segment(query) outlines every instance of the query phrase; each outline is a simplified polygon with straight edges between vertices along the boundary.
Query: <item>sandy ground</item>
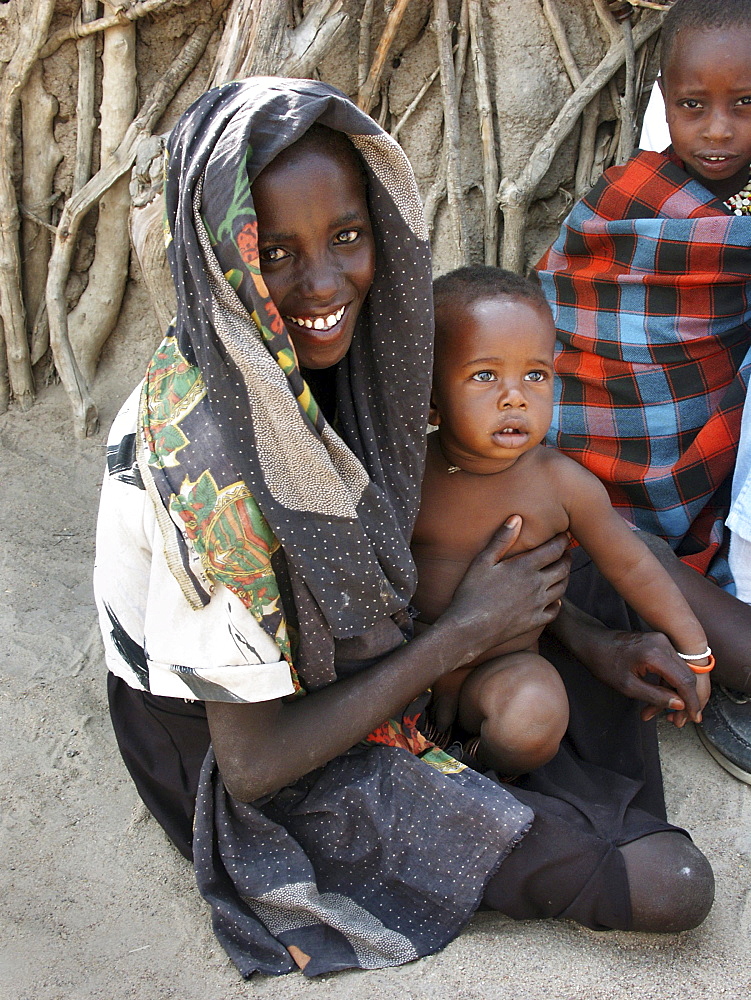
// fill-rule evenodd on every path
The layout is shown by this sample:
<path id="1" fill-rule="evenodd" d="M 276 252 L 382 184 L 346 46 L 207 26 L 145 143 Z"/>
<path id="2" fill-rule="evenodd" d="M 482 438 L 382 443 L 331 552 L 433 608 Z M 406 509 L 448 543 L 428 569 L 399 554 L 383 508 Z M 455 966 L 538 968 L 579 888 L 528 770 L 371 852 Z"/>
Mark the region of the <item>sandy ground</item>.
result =
<path id="1" fill-rule="evenodd" d="M 751 789 L 725 774 L 703 751 L 694 732 L 663 728 L 661 737 L 670 817 L 688 827 L 715 867 L 717 900 L 705 925 L 690 933 L 660 936 L 593 933 L 568 922 L 516 923 L 489 913 L 476 917 L 462 935 L 440 954 L 391 971 L 342 973 L 309 982 L 301 974 L 243 982 L 212 935 L 207 908 L 195 888 L 192 873 L 139 802 L 117 754 L 105 707 L 104 672 L 90 580 L 98 486 L 104 459 L 105 435 L 82 442 L 73 439 L 68 406 L 60 385 L 42 390 L 35 406 L 26 415 L 16 410 L 0 418 L 0 505 L 4 542 L 1 547 L 0 658 L 2 738 L 0 745 L 0 997 L 15 1000 L 156 1000 L 229 1000 L 235 998 L 362 1000 L 391 995 L 406 1000 L 616 1000 L 628 998 L 748 998 L 751 994 L 748 948 L 751 914 Z M 104 427 L 138 378 L 146 351 L 143 343 L 107 358 L 95 390 Z"/>

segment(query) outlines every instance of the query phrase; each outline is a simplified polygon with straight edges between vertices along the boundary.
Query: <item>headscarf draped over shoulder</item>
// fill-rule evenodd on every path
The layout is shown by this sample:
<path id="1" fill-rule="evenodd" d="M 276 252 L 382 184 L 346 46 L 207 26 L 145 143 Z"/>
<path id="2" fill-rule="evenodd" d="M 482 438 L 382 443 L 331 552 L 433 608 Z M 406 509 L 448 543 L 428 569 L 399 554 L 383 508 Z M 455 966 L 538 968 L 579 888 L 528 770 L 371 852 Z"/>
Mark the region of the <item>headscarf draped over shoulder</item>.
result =
<path id="1" fill-rule="evenodd" d="M 418 507 L 429 396 L 432 325 L 430 253 L 419 197 L 411 168 L 399 145 L 337 90 L 316 81 L 256 78 L 224 85 L 205 94 L 183 116 L 169 139 L 166 169 L 166 208 L 168 255 L 177 295 L 177 319 L 152 360 L 142 396 L 141 424 L 149 461 L 146 482 L 160 518 L 173 571 L 194 608 L 206 603 L 217 581 L 236 592 L 290 659 L 288 625 L 294 623 L 305 638 L 322 637 L 311 687 L 333 679 L 320 650 L 333 649 L 332 638 L 353 638 L 406 608 L 416 582 L 408 543 Z M 364 162 L 376 252 L 376 274 L 346 357 L 337 365 L 337 430 L 326 421 L 302 376 L 286 327 L 270 298 L 260 270 L 251 184 L 261 170 L 317 122 L 346 134 Z"/>

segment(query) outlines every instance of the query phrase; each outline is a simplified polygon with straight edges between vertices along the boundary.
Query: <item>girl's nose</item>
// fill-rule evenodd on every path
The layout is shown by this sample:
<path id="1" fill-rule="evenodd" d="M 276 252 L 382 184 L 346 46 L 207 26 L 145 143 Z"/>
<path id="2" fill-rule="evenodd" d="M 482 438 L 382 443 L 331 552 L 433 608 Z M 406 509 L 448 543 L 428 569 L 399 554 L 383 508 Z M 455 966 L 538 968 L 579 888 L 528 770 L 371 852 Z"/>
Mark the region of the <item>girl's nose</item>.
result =
<path id="1" fill-rule="evenodd" d="M 730 115 L 723 109 L 716 109 L 705 119 L 705 127 L 704 134 L 706 139 L 716 143 L 729 140 L 733 135 L 733 127 Z"/>
<path id="2" fill-rule="evenodd" d="M 311 299 L 323 303 L 329 303 L 335 299 L 340 288 L 341 282 L 341 273 L 335 262 L 325 254 L 314 261 L 309 260 L 304 270 L 303 288 L 306 296 Z"/>

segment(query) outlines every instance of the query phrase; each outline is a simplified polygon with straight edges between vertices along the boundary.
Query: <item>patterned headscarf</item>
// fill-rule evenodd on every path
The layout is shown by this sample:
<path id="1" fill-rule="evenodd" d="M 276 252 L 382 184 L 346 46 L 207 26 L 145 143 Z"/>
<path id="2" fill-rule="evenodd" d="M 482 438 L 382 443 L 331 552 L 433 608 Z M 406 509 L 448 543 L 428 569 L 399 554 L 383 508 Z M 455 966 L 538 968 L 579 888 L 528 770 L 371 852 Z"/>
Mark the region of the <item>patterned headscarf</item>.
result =
<path id="1" fill-rule="evenodd" d="M 401 148 L 336 89 L 314 81 L 257 78 L 222 86 L 203 95 L 180 120 L 169 141 L 166 188 L 169 259 L 177 294 L 176 325 L 156 352 L 145 383 L 141 409 L 142 430 L 150 453 L 147 483 L 162 523 L 170 566 L 194 607 L 205 604 L 218 581 L 236 592 L 289 658 L 288 625 L 297 625 L 319 672 L 305 684 L 314 687 L 333 679 L 323 651 L 333 649 L 331 639 L 356 637 L 406 606 L 416 581 L 408 544 L 419 501 L 430 377 L 432 311 L 429 245 L 414 177 Z M 326 421 L 302 376 L 286 328 L 265 286 L 259 265 L 256 220 L 251 185 L 262 169 L 317 122 L 346 134 L 363 160 L 376 255 L 376 274 L 347 355 L 337 366 L 337 431 Z M 316 635 L 321 641 L 311 654 L 310 641 Z"/>

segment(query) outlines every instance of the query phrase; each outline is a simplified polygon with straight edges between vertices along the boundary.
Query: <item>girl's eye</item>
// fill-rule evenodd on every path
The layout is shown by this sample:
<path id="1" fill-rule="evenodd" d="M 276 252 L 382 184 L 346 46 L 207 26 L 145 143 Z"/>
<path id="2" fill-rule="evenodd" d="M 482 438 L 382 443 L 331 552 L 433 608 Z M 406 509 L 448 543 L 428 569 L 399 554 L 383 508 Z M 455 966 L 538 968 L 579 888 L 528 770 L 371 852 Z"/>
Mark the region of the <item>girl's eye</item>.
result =
<path id="1" fill-rule="evenodd" d="M 681 106 L 691 110 L 698 109 L 702 107 L 699 101 L 695 99 L 686 99 L 679 102 Z"/>
<path id="2" fill-rule="evenodd" d="M 545 373 L 541 371 L 530 371 L 525 375 L 525 380 L 538 383 L 545 381 L 546 377 Z"/>
<path id="3" fill-rule="evenodd" d="M 740 98 L 736 103 L 743 106 L 751 106 L 751 95 L 747 95 Z"/>
<path id="4" fill-rule="evenodd" d="M 493 372 L 489 371 L 481 371 L 472 375 L 472 379 L 481 382 L 490 382 L 495 380 L 495 376 Z"/>
<path id="5" fill-rule="evenodd" d="M 334 241 L 339 244 L 347 244 L 355 242 L 361 233 L 356 229 L 348 229 L 350 230 L 345 230 L 337 234 Z"/>
<path id="6" fill-rule="evenodd" d="M 270 247 L 260 251 L 259 257 L 262 261 L 271 263 L 280 261 L 284 259 L 289 255 L 286 251 L 279 247 Z"/>

